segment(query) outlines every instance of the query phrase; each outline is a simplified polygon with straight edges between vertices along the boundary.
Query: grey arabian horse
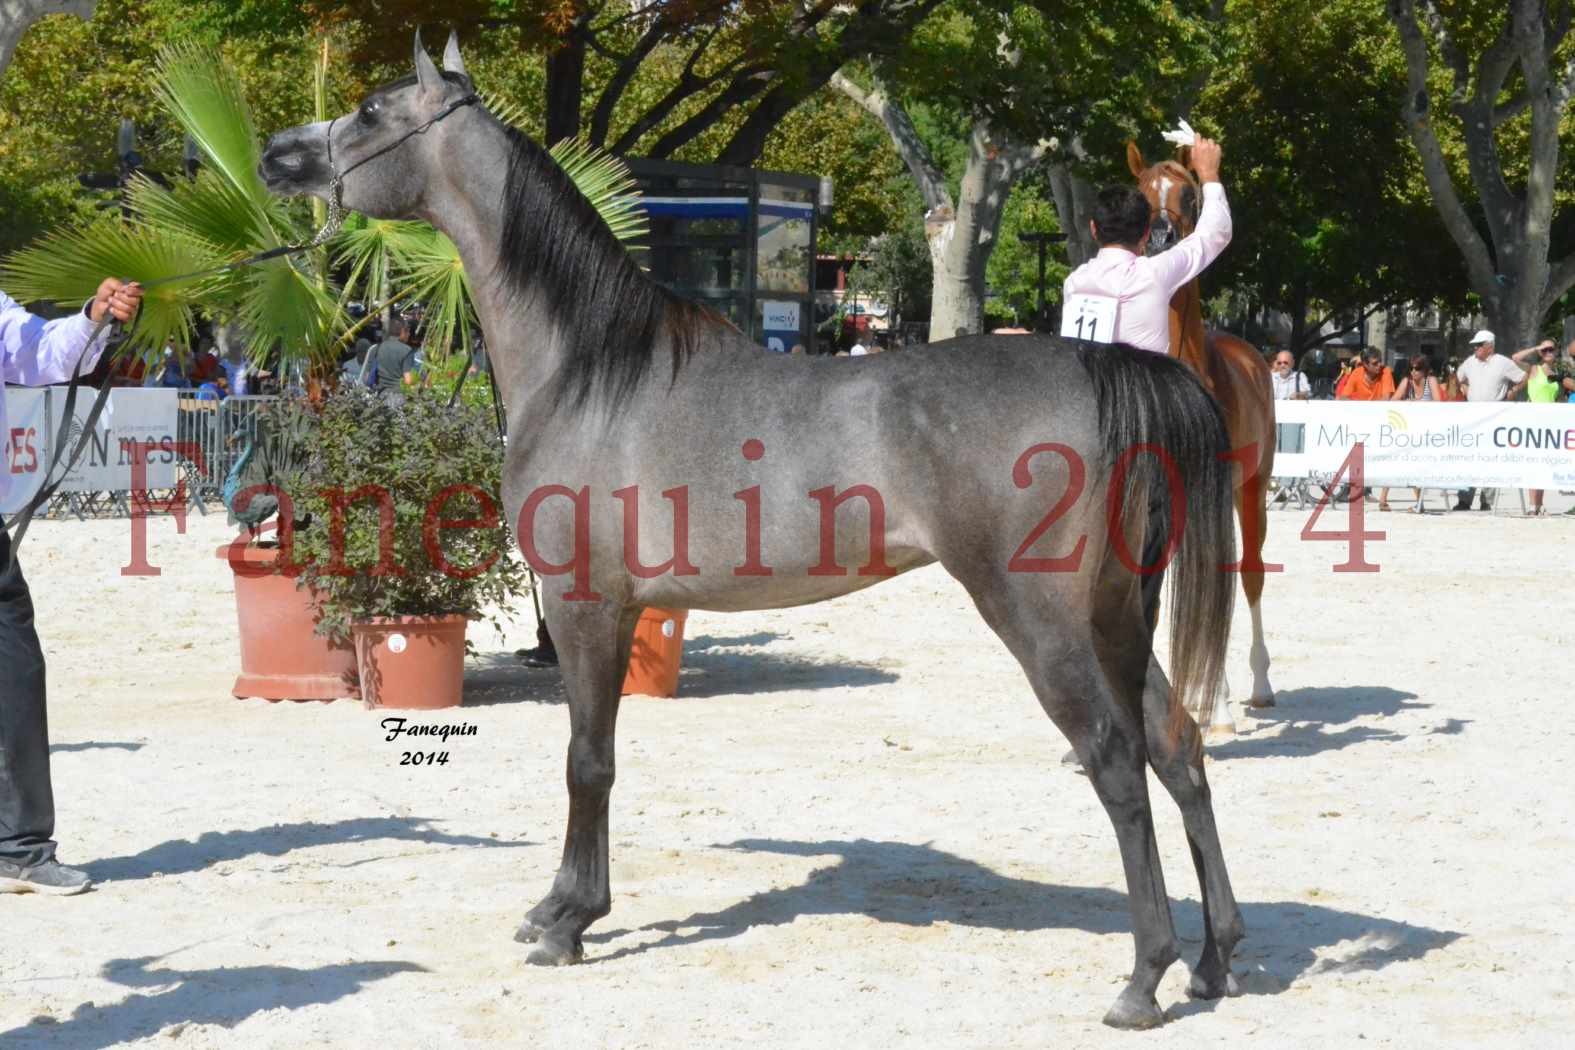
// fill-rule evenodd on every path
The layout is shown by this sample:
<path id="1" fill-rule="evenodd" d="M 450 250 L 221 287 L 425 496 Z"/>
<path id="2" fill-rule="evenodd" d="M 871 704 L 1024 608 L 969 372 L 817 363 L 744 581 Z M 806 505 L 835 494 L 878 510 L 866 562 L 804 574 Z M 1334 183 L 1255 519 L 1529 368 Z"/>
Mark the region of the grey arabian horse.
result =
<path id="1" fill-rule="evenodd" d="M 768 354 L 721 319 L 664 291 L 634 264 L 585 199 L 539 146 L 480 106 L 452 37 L 440 72 L 416 40 L 415 75 L 370 94 L 352 114 L 275 134 L 259 166 L 272 192 L 321 196 L 373 217 L 427 219 L 456 242 L 470 278 L 508 417 L 504 504 L 526 556 L 544 576 L 544 610 L 560 657 L 572 728 L 567 757 L 569 819 L 561 865 L 547 897 L 529 911 L 517 935 L 537 965 L 578 962 L 585 928 L 610 911 L 608 820 L 619 695 L 638 614 L 647 606 L 733 611 L 785 607 L 835 598 L 936 560 L 959 581 L 1025 671 L 1042 707 L 1074 746 L 1119 837 L 1135 939 L 1136 967 L 1105 1022 L 1127 1028 L 1161 1024 L 1154 988 L 1179 952 L 1155 841 L 1144 763 L 1151 765 L 1180 808 L 1201 885 L 1207 938 L 1189 990 L 1205 998 L 1236 991 L 1229 960 L 1245 929 L 1229 883 L 1202 765 L 1201 736 L 1180 698 L 1215 694 L 1233 605 L 1231 485 L 1220 413 L 1192 373 L 1163 355 L 1031 337 L 976 337 L 856 360 Z M 1151 652 L 1161 573 L 1169 563 L 1172 687 Z"/>

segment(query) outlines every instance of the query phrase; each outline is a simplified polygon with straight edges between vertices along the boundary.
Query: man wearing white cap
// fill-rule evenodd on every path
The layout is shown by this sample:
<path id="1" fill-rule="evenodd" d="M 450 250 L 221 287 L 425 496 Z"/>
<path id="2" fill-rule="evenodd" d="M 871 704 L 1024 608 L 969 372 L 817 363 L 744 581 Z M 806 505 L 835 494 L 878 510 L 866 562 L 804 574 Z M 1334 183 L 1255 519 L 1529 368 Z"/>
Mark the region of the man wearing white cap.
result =
<path id="1" fill-rule="evenodd" d="M 1470 341 L 1475 352 L 1457 368 L 1457 377 L 1468 402 L 1496 402 L 1508 400 L 1526 382 L 1527 372 L 1512 359 L 1496 353 L 1494 332 L 1480 329 Z M 1470 488 L 1459 491 L 1455 510 L 1469 510 L 1476 489 Z M 1483 489 L 1481 499 L 1481 510 L 1492 510 L 1488 490 Z"/>

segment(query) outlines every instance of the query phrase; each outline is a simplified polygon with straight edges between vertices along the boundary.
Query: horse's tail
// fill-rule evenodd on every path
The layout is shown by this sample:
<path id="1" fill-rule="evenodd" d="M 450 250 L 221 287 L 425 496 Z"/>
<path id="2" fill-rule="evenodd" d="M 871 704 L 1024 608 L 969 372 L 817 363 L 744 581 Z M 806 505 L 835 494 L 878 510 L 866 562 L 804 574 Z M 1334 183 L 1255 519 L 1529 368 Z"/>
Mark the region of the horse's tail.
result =
<path id="1" fill-rule="evenodd" d="M 1228 435 L 1217 404 L 1190 370 L 1166 355 L 1114 346 L 1079 349 L 1094 384 L 1100 410 L 1100 426 L 1112 470 L 1118 461 L 1126 462 L 1125 483 L 1118 494 L 1119 521 L 1112 514 L 1111 531 L 1126 536 L 1128 523 L 1143 522 L 1143 548 L 1137 566 L 1168 565 L 1170 626 L 1170 701 L 1167 731 L 1172 742 L 1179 740 L 1187 719 L 1186 702 L 1194 697 L 1202 725 L 1208 725 L 1222 677 L 1235 591 L 1234 575 L 1222 567 L 1235 560 L 1231 467 L 1221 456 L 1228 450 Z M 1147 574 L 1143 587 L 1144 609 L 1151 630 L 1156 624 L 1162 572 Z"/>

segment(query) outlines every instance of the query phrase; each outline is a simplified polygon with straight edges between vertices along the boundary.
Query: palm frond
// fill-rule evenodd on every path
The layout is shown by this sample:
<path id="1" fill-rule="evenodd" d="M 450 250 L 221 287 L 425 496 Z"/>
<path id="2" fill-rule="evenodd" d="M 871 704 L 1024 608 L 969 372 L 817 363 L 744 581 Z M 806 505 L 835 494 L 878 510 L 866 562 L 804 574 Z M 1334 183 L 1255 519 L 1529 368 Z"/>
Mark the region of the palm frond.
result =
<path id="1" fill-rule="evenodd" d="M 618 157 L 578 139 L 565 139 L 552 147 L 548 152 L 587 198 L 617 238 L 629 246 L 634 246 L 649 233 L 648 215 L 641 203 L 637 183 L 626 164 Z"/>
<path id="2" fill-rule="evenodd" d="M 194 182 L 181 180 L 168 190 L 139 173 L 134 179 L 130 191 L 131 206 L 140 221 L 157 229 L 182 231 L 235 254 L 258 251 L 269 240 L 259 227 L 259 214 L 252 201 L 225 178 L 210 170 L 202 170 Z"/>
<path id="3" fill-rule="evenodd" d="M 256 128 L 235 73 L 215 50 L 191 42 L 168 45 L 160 51 L 154 89 L 157 97 L 204 152 L 210 165 L 251 205 L 266 228 L 269 196 L 256 171 L 261 152 Z M 262 231 L 268 236 L 275 234 L 270 227 Z"/>
<path id="4" fill-rule="evenodd" d="M 247 354 L 256 361 L 276 346 L 284 350 L 288 358 L 323 358 L 334 345 L 333 335 L 343 319 L 339 304 L 331 291 L 312 274 L 303 272 L 286 259 L 274 259 L 239 272 L 245 286 L 234 302 L 234 319 L 247 334 Z"/>
<path id="5" fill-rule="evenodd" d="M 410 290 L 412 297 L 424 303 L 424 345 L 430 359 L 442 359 L 453 349 L 469 354 L 474 314 L 469 281 L 457 248 L 448 238 L 427 226 L 424 238 L 410 230 L 411 235 L 392 252 L 403 285 Z"/>
<path id="6" fill-rule="evenodd" d="M 195 237 L 106 218 L 87 226 L 62 230 L 8 256 L 0 266 L 0 283 L 23 301 L 43 300 L 74 305 L 92 297 L 105 274 L 150 283 L 208 269 L 225 260 L 220 249 Z M 147 290 L 123 352 L 148 353 L 159 351 L 170 338 L 185 348 L 195 319 L 196 293 L 212 287 L 212 277 L 165 283 Z"/>

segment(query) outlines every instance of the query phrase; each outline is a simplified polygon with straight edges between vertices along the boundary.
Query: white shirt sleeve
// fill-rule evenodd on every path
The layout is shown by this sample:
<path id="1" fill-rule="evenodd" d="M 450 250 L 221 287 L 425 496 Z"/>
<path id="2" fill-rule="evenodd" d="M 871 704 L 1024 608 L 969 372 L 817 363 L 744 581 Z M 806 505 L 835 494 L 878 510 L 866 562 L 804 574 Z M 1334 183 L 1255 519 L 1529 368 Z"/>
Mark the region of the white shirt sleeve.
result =
<path id="1" fill-rule="evenodd" d="M 1195 278 L 1222 253 L 1232 237 L 1232 220 L 1223 184 L 1210 182 L 1203 185 L 1203 203 L 1198 223 L 1193 233 L 1171 248 L 1150 259 L 1151 271 L 1156 279 L 1164 288 L 1167 299 L 1178 289 Z"/>
<path id="2" fill-rule="evenodd" d="M 21 386 L 36 386 L 69 381 L 79 358 L 85 357 L 81 368 L 84 375 L 95 366 L 104 348 L 108 326 L 90 341 L 95 325 L 84 311 L 51 322 L 30 313 L 4 294 L 0 292 L 0 381 Z"/>

